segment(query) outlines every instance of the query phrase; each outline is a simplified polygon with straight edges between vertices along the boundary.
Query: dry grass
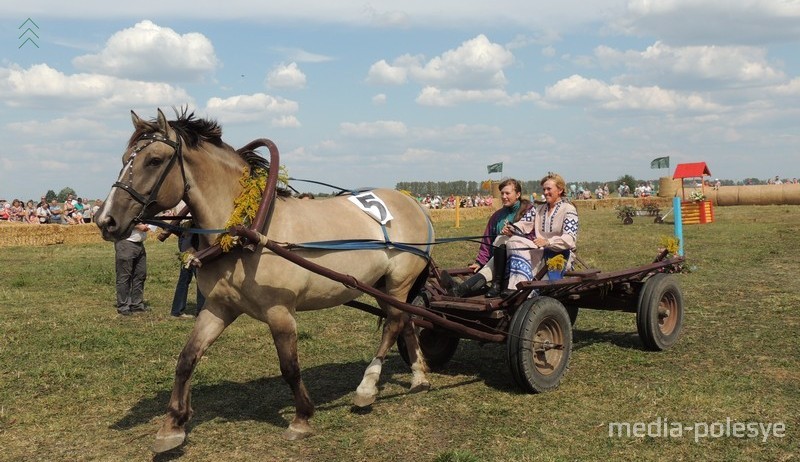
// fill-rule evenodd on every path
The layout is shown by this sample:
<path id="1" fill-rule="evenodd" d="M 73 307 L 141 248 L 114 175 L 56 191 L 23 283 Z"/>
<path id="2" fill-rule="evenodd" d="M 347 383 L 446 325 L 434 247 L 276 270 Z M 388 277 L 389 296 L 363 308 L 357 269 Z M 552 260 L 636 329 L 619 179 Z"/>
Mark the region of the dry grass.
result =
<path id="1" fill-rule="evenodd" d="M 658 353 L 644 351 L 638 343 L 633 314 L 583 310 L 577 320 L 570 370 L 558 390 L 537 396 L 518 392 L 505 365 L 505 346 L 464 341 L 446 370 L 430 375 L 433 387 L 428 394 L 406 395 L 411 375 L 396 353 L 390 354 L 380 383 L 381 395 L 369 413 L 352 412 L 349 402 L 379 339 L 374 317 L 346 307 L 298 315 L 303 376 L 318 407 L 313 423 L 318 434 L 301 442 L 285 442 L 280 435 L 293 411 L 290 395 L 280 375 L 267 326 L 247 318 L 239 319 L 208 352 L 193 377 L 193 417 L 187 446 L 154 460 L 382 460 L 416 461 L 663 460 L 797 460 L 800 353 L 800 286 L 794 249 L 800 248 L 800 206 L 717 208 L 717 223 L 685 227 L 687 257 L 695 272 L 679 276 L 688 305 L 683 335 L 672 349 Z M 109 243 L 5 248 L 0 256 L 0 460 L 152 460 L 149 448 L 169 397 L 177 355 L 192 324 L 167 319 L 177 271 L 175 238 L 164 243 L 149 241 L 147 296 L 155 310 L 132 318 L 118 318 L 113 309 L 113 249 Z M 639 221 L 623 228 L 612 210 L 581 210 L 580 246 L 582 258 L 607 271 L 642 264 L 652 258 L 661 235 L 671 233 L 671 226 Z M 624 421 L 650 423 L 659 417 L 674 422 L 783 422 L 787 428 L 784 438 L 706 438 L 695 441 L 691 433 L 681 437 L 608 437 L 608 422 Z M 474 243 L 437 245 L 435 258 L 444 267 L 462 266 L 473 258 Z M 478 234 L 485 224 L 484 219 L 464 222 L 459 230 L 447 222 L 436 224 L 439 237 Z"/>
<path id="2" fill-rule="evenodd" d="M 44 246 L 58 244 L 65 244 L 70 245 L 102 242 L 102 238 L 96 225 L 92 224 L 66 225 L 49 224 L 45 225 L 33 225 L 17 223 L 10 223 L 0 222 L 0 247 L 17 247 Z"/>

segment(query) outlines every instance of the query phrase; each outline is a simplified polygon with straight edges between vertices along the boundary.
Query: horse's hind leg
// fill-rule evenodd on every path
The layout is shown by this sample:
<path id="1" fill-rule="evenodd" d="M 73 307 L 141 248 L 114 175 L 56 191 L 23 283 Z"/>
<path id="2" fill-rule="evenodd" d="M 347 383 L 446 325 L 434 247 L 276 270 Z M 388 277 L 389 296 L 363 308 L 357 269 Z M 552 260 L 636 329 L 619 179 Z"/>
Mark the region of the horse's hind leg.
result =
<path id="1" fill-rule="evenodd" d="M 363 378 L 356 391 L 354 405 L 358 407 L 365 407 L 371 405 L 375 400 L 378 393 L 377 385 L 386 355 L 390 349 L 395 343 L 398 335 L 402 332 L 407 343 L 413 376 L 410 391 L 414 392 L 426 390 L 431 386 L 426 376 L 427 366 L 419 349 L 416 335 L 411 325 L 409 315 L 394 307 L 379 301 L 381 306 L 388 315 L 385 323 L 381 342 L 375 357 L 366 369 Z"/>
<path id="2" fill-rule="evenodd" d="M 406 344 L 408 356 L 411 364 L 412 376 L 412 383 L 408 391 L 412 393 L 426 391 L 430 388 L 430 383 L 426 375 L 429 370 L 421 350 L 416 332 L 410 320 L 405 323 L 403 331 L 404 339 Z"/>
<path id="3" fill-rule="evenodd" d="M 190 380 L 197 363 L 207 349 L 219 336 L 226 327 L 236 319 L 236 315 L 215 307 L 206 307 L 198 317 L 188 340 L 180 354 L 176 368 L 174 384 L 165 419 L 157 434 L 153 449 L 157 453 L 168 451 L 181 445 L 186 439 L 185 424 L 191 417 L 193 412 L 190 404 Z"/>
<path id="4" fill-rule="evenodd" d="M 276 306 L 271 308 L 267 314 L 267 319 L 277 352 L 282 376 L 290 387 L 294 397 L 296 412 L 293 420 L 283 435 L 286 439 L 293 440 L 300 439 L 311 435 L 313 430 L 308 421 L 313 416 L 314 406 L 301 378 L 297 345 L 297 337 L 296 322 L 293 315 L 284 307 Z"/>

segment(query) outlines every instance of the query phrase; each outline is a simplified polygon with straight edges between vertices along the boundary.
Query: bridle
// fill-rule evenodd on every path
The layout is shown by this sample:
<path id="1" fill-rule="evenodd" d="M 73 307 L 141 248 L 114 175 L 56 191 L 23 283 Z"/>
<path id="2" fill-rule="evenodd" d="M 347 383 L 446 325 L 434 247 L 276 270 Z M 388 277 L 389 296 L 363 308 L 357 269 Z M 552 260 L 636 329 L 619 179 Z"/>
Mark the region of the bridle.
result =
<path id="1" fill-rule="evenodd" d="M 147 141 L 145 144 L 134 149 L 128 161 L 128 184 L 117 180 L 112 186 L 112 188 L 116 187 L 125 191 L 137 202 L 143 206 L 139 213 L 133 220 L 134 223 L 143 222 L 145 213 L 150 206 L 156 202 L 157 195 L 167 176 L 176 162 L 177 161 L 180 166 L 181 173 L 184 186 L 184 196 L 189 189 L 189 184 L 187 183 L 182 153 L 182 147 L 180 135 L 176 137 L 176 142 L 157 133 L 145 133 L 136 142 Z M 167 164 L 153 188 L 148 197 L 138 192 L 132 187 L 133 177 L 133 163 L 137 155 L 146 148 L 157 142 L 161 142 L 173 148 L 173 151 Z"/>

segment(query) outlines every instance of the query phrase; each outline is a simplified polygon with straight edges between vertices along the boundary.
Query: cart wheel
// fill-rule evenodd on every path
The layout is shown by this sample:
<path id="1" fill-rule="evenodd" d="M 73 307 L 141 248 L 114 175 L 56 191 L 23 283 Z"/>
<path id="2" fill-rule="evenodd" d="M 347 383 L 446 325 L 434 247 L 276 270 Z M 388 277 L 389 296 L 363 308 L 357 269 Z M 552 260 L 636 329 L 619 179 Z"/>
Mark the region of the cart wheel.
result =
<path id="1" fill-rule="evenodd" d="M 438 330 L 416 327 L 418 341 L 427 365 L 433 370 L 438 370 L 444 367 L 454 355 L 457 349 L 460 339 L 445 332 Z M 404 338 L 401 334 L 397 340 L 397 345 L 399 354 L 406 364 L 411 365 Z M 418 295 L 411 304 L 419 306 L 426 306 L 423 297 Z"/>
<path id="2" fill-rule="evenodd" d="M 671 274 L 660 273 L 653 276 L 646 281 L 640 292 L 637 310 L 637 331 L 644 346 L 648 349 L 658 351 L 668 348 L 675 343 L 681 330 L 684 313 L 684 306 L 682 293 L 677 283 L 677 279 Z"/>
<path id="3" fill-rule="evenodd" d="M 633 218 L 629 216 L 625 216 L 622 221 L 624 225 L 629 225 L 633 223 Z"/>
<path id="4" fill-rule="evenodd" d="M 536 393 L 551 390 L 558 386 L 567 368 L 572 346 L 572 331 L 569 314 L 565 308 L 558 300 L 548 297 L 535 297 L 524 302 L 516 311 L 512 319 L 507 340 L 507 351 L 510 369 L 514 381 L 526 391 Z"/>

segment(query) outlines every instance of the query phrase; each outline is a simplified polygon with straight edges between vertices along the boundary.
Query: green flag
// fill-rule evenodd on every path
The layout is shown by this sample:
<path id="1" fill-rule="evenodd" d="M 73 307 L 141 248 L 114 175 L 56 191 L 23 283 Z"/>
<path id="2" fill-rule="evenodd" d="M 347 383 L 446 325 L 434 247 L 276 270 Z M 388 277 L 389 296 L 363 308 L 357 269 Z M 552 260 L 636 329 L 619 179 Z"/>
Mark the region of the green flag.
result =
<path id="1" fill-rule="evenodd" d="M 651 161 L 651 169 L 662 168 L 669 168 L 669 156 L 665 156 L 667 157 L 660 157 L 655 159 Z"/>
<path id="2" fill-rule="evenodd" d="M 487 166 L 487 170 L 489 174 L 497 172 L 498 173 L 502 173 L 503 168 L 503 164 L 504 163 L 501 162 L 497 163 L 491 164 Z"/>

